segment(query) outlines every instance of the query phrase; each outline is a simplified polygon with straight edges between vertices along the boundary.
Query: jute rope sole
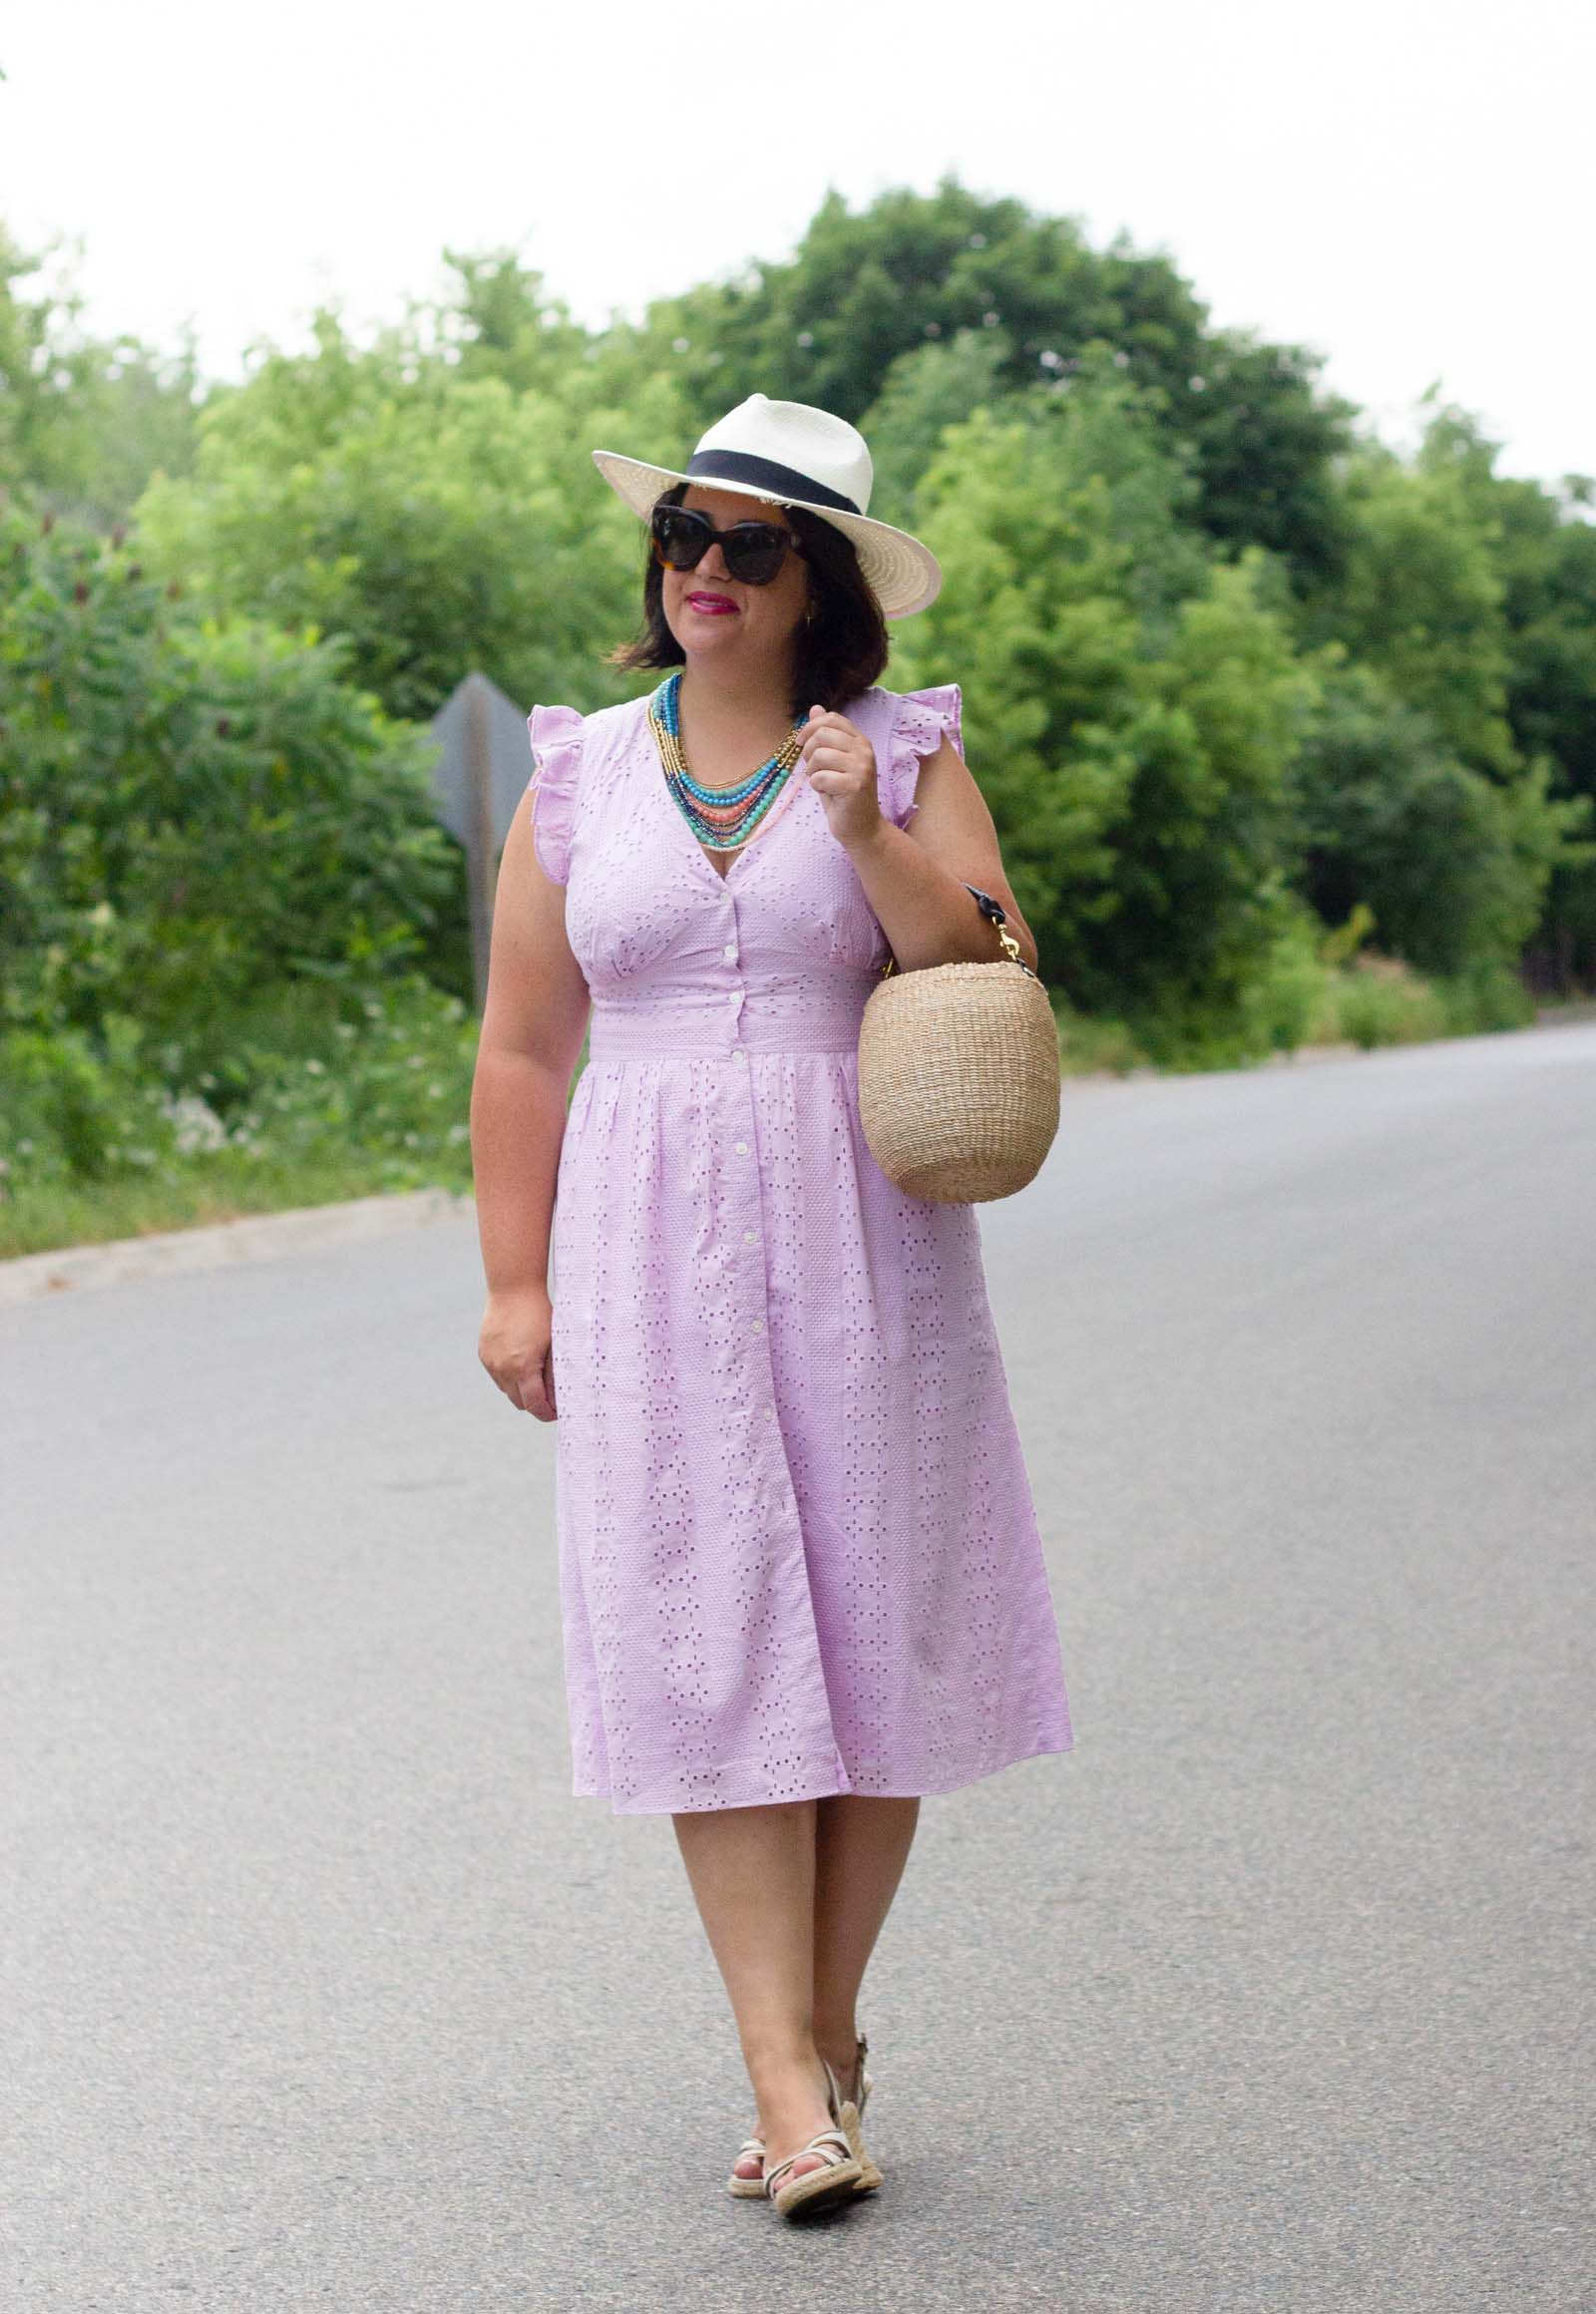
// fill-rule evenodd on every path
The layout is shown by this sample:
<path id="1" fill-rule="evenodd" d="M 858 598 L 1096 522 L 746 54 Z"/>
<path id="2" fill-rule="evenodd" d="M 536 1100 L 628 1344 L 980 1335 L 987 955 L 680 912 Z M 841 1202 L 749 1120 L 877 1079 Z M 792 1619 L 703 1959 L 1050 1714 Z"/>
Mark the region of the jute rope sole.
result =
<path id="1" fill-rule="evenodd" d="M 857 2194 L 878 2189 L 884 2181 L 884 2174 L 864 2146 L 859 2111 L 851 2100 L 842 2107 L 842 2127 L 854 2156 L 860 2164 L 860 2172 L 850 2189 Z M 766 2198 L 766 2186 L 763 2176 L 739 2176 L 734 2165 L 727 2181 L 729 2192 L 735 2197 Z M 739 2150 L 738 2161 L 751 2152 L 763 2157 L 763 2139 L 751 2136 Z"/>
<path id="2" fill-rule="evenodd" d="M 817 2132 L 808 2142 L 766 2174 L 765 2190 L 780 2215 L 792 2216 L 836 2200 L 851 2198 L 862 2169 L 843 2129 L 833 2127 Z M 823 2152 L 824 2165 L 795 2174 L 790 2165 L 811 2152 Z M 784 2183 L 776 2184 L 774 2180 L 785 2177 Z"/>

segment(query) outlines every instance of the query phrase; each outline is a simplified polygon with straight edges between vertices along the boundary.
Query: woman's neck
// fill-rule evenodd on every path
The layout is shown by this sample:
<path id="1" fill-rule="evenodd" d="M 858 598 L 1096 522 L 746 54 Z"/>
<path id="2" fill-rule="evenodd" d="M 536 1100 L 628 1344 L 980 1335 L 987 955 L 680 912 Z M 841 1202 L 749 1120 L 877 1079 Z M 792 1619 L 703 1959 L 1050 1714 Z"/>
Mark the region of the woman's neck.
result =
<path id="1" fill-rule="evenodd" d="M 730 733 L 769 729 L 773 724 L 789 725 L 792 719 L 790 709 L 790 677 L 785 669 L 765 663 L 741 668 L 733 666 L 708 667 L 690 660 L 682 669 L 677 699 L 700 728 Z"/>

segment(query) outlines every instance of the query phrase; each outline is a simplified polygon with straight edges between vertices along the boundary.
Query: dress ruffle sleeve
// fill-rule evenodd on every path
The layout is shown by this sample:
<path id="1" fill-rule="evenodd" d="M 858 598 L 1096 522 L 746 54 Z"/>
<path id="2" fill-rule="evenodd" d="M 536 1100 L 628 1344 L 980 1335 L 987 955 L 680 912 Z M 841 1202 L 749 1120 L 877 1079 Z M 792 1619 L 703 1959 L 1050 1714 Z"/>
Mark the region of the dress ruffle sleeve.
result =
<path id="1" fill-rule="evenodd" d="M 934 757 L 946 735 L 963 755 L 961 686 L 953 683 L 901 694 L 892 732 L 888 815 L 898 827 L 905 827 L 917 808 L 916 789 L 922 759 Z"/>
<path id="2" fill-rule="evenodd" d="M 536 705 L 527 719 L 535 766 L 528 789 L 534 816 L 534 848 L 546 874 L 562 885 L 567 882 L 585 718 L 579 710 L 567 705 Z"/>

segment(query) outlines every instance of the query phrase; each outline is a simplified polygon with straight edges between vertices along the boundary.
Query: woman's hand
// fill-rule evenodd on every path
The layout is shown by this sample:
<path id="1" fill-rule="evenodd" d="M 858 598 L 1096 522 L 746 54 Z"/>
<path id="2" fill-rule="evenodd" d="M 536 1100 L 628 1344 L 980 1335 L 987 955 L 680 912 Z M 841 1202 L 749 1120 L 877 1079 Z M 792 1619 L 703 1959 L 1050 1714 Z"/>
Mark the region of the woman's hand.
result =
<path id="1" fill-rule="evenodd" d="M 545 1289 L 528 1287 L 509 1293 L 490 1294 L 479 1338 L 479 1353 L 482 1363 L 512 1404 L 547 1422 L 558 1418 L 552 1356 L 552 1300 Z"/>
<path id="2" fill-rule="evenodd" d="M 806 722 L 799 763 L 820 798 L 832 833 L 847 851 L 866 846 L 885 823 L 879 803 L 875 752 L 869 738 L 845 715 L 813 704 Z"/>

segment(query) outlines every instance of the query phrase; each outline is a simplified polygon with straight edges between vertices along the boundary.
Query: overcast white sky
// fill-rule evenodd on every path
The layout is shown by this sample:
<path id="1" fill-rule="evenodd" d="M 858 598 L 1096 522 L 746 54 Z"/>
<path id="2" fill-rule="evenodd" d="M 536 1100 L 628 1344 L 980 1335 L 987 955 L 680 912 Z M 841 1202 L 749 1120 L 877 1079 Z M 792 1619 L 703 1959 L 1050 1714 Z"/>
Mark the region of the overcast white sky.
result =
<path id="1" fill-rule="evenodd" d="M 442 287 L 440 251 L 512 245 L 589 324 L 681 285 L 789 251 L 829 184 L 858 205 L 889 185 L 929 191 L 950 168 L 971 188 L 1078 218 L 1098 246 L 1123 226 L 1140 249 L 1169 252 L 1221 322 L 1322 349 L 1328 382 L 1360 402 L 1388 441 L 1410 442 L 1415 398 L 1434 380 L 1505 442 L 1501 470 L 1541 477 L 1596 471 L 1591 169 L 1596 7 L 1574 0 L 1351 0 L 1313 11 L 1279 0 L 1153 0 L 1107 5 L 810 0 L 802 10 L 610 1 L 551 10 L 470 0 L 425 13 L 384 0 L 281 0 L 259 7 L 179 0 L 67 0 L 13 14 L 0 40 L 0 215 L 28 247 L 61 233 L 84 243 L 77 275 L 92 326 L 169 344 L 192 315 L 207 372 L 233 375 L 250 338 L 302 345 L 309 306 L 330 295 L 358 328 Z"/>

